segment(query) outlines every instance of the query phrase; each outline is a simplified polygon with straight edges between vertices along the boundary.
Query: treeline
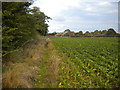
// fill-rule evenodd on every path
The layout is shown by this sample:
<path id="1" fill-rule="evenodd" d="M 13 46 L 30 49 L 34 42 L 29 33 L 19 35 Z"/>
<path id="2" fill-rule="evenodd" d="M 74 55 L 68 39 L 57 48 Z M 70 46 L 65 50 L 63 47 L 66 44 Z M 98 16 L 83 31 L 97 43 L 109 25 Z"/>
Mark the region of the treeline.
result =
<path id="1" fill-rule="evenodd" d="M 40 11 L 38 7 L 35 7 L 32 9 L 28 7 L 33 4 L 33 1 L 29 2 L 2 2 L 2 51 L 3 49 L 2 53 L 3 55 L 11 51 L 16 49 L 16 48 L 20 47 L 26 42 L 29 40 L 36 39 L 38 34 L 44 36 L 47 34 L 48 30 L 48 24 L 45 22 L 48 22 L 49 18 L 50 20 L 51 18 L 47 16 L 42 12 Z"/>
<path id="2" fill-rule="evenodd" d="M 120 36 L 120 34 L 119 34 L 112 28 L 111 28 L 107 30 L 96 30 L 93 32 L 86 31 L 84 34 L 83 31 L 76 32 L 69 30 L 71 29 L 66 29 L 63 33 L 59 33 L 59 34 L 55 32 L 54 32 L 49 35 L 61 36 L 65 36 L 78 37 L 94 37 L 92 36 L 96 37 L 100 37 L 113 36 Z"/>

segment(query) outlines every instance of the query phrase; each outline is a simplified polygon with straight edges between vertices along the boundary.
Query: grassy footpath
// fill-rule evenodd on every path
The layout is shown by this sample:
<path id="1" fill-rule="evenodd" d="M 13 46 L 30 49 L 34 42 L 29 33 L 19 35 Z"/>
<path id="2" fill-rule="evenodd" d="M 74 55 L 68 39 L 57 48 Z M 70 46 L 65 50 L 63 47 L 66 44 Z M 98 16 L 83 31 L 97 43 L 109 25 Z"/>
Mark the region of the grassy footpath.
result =
<path id="1" fill-rule="evenodd" d="M 41 61 L 39 65 L 40 70 L 38 74 L 38 80 L 36 84 L 35 85 L 36 88 L 42 87 L 40 88 L 49 87 L 51 86 L 49 81 L 48 78 L 47 74 L 48 76 L 49 65 L 48 67 L 49 57 L 47 49 L 45 49 L 44 52 L 43 56 L 41 57 Z"/>
<path id="2" fill-rule="evenodd" d="M 3 66 L 3 84 L 3 88 L 57 88 L 58 86 L 58 81 L 57 83 L 58 77 L 58 72 L 59 58 L 56 50 L 52 44 L 49 38 L 45 37 L 40 37 L 40 39 L 33 42 L 31 42 L 23 48 L 21 48 L 21 50 L 17 52 L 11 53 L 10 57 L 3 60 L 7 60 L 9 62 L 4 63 Z"/>
<path id="3" fill-rule="evenodd" d="M 49 39 L 50 38 L 48 38 L 45 45 L 44 52 L 41 58 L 41 61 L 39 66 L 40 70 L 38 74 L 38 78 L 37 82 L 36 82 L 34 87 L 37 88 L 56 88 L 58 87 L 58 83 L 57 81 L 58 77 L 57 79 L 58 75 L 58 70 L 59 58 L 57 54 L 57 52 Z"/>

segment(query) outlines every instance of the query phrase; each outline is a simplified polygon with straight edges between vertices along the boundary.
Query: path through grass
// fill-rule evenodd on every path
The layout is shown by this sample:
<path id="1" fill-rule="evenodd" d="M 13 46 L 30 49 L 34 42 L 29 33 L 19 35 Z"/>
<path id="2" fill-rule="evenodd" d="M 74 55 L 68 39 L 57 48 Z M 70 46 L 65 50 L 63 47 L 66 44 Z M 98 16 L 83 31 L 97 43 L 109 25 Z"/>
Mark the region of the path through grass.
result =
<path id="1" fill-rule="evenodd" d="M 43 55 L 42 54 L 40 65 L 39 66 L 40 70 L 38 74 L 38 79 L 36 83 L 35 82 L 35 87 L 38 88 L 53 88 L 58 87 L 57 79 L 58 73 L 58 67 L 59 59 L 57 55 L 56 50 L 55 50 L 53 45 L 52 45 L 51 41 L 47 40 L 49 41 L 46 41 L 46 42 Z"/>

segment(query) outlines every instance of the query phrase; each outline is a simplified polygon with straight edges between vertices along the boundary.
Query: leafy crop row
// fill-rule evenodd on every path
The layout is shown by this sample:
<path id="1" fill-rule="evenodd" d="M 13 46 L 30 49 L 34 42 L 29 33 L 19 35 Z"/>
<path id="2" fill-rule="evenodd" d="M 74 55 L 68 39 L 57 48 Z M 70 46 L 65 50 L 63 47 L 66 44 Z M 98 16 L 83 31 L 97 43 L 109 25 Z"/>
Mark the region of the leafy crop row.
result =
<path id="1" fill-rule="evenodd" d="M 58 50 L 61 55 L 64 56 L 64 60 L 61 61 L 60 65 L 59 76 L 60 74 L 59 81 L 59 87 L 76 87 L 80 88 L 89 87 L 95 88 L 98 87 L 98 88 L 103 87 L 118 87 L 119 80 L 118 75 L 118 41 L 117 37 L 90 37 L 92 38 L 86 37 L 75 38 L 69 37 L 53 37 L 52 40 L 54 44 Z"/>

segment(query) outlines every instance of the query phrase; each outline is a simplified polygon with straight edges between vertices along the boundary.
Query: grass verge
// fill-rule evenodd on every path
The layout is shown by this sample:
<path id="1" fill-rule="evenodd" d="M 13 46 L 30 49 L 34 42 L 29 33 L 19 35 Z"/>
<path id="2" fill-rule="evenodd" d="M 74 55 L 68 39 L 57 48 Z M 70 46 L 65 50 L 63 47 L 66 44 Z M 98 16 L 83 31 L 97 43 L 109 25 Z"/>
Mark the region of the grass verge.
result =
<path id="1" fill-rule="evenodd" d="M 58 57 L 57 52 L 51 42 L 49 38 L 48 38 L 44 49 L 44 53 L 41 59 L 41 62 L 39 66 L 40 70 L 38 74 L 38 78 L 39 76 L 38 80 L 35 85 L 36 88 L 57 88 L 58 86 L 58 81 L 57 83 L 58 77 L 58 71 L 59 59 L 59 55 Z"/>
<path id="2" fill-rule="evenodd" d="M 37 79 L 37 74 L 40 70 L 39 65 L 40 64 L 43 51 L 45 43 L 45 39 L 44 37 L 40 37 L 40 39 L 35 41 L 31 42 L 25 46 L 25 47 L 20 50 L 22 51 L 11 53 L 12 54 L 8 57 L 10 58 L 5 58 L 7 59 L 6 61 L 8 62 L 3 63 L 2 74 L 3 75 L 2 79 L 3 83 L 2 87 L 5 88 L 33 88 L 34 83 L 36 82 L 38 78 Z M 4 58 L 3 61 L 5 60 Z"/>

